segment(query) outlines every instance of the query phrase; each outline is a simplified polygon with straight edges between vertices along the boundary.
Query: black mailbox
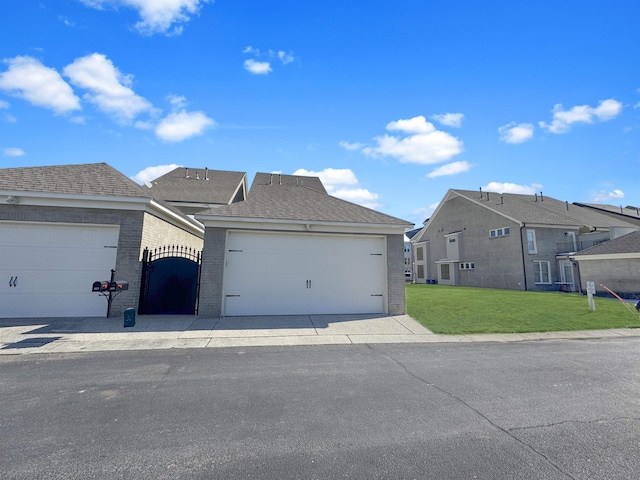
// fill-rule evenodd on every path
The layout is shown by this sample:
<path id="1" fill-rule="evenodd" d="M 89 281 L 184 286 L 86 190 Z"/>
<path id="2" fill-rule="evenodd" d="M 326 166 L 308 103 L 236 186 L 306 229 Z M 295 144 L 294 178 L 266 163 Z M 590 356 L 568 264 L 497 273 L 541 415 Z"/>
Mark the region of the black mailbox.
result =
<path id="1" fill-rule="evenodd" d="M 117 291 L 117 283 L 112 281 L 108 283 L 108 290 L 109 292 L 113 292 Z"/>
<path id="2" fill-rule="evenodd" d="M 98 281 L 94 282 L 93 283 L 92 288 L 92 292 L 101 292 L 102 290 L 102 282 Z"/>
<path id="3" fill-rule="evenodd" d="M 123 291 L 128 290 L 128 281 L 117 281 L 116 284 L 116 291 Z"/>

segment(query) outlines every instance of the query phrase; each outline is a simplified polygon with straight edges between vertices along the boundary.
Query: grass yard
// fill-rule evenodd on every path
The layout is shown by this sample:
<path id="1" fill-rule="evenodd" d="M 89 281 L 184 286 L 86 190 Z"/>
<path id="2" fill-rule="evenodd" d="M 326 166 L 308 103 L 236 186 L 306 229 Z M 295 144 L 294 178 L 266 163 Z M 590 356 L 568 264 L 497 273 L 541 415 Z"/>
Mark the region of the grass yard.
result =
<path id="1" fill-rule="evenodd" d="M 411 284 L 406 286 L 407 314 L 435 333 L 446 334 L 487 333 L 515 333 L 640 327 L 640 318 L 634 311 L 630 312 L 620 301 L 597 297 L 594 298 L 595 311 L 590 311 L 587 297 L 577 293 L 543 292 L 518 291 L 421 284 Z"/>

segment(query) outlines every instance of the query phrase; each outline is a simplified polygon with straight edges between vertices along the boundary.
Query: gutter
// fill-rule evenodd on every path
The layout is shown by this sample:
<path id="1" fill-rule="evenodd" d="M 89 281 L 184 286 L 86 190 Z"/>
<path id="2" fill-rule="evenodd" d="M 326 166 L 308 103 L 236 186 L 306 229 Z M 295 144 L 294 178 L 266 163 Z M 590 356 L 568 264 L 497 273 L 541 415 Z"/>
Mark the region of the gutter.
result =
<path id="1" fill-rule="evenodd" d="M 524 247 L 523 230 L 526 226 L 526 223 L 523 223 L 520 228 L 520 235 L 521 243 L 520 241 L 521 249 L 521 254 L 523 271 L 524 289 L 526 291 L 528 290 L 526 272 L 526 264 L 525 260 Z"/>

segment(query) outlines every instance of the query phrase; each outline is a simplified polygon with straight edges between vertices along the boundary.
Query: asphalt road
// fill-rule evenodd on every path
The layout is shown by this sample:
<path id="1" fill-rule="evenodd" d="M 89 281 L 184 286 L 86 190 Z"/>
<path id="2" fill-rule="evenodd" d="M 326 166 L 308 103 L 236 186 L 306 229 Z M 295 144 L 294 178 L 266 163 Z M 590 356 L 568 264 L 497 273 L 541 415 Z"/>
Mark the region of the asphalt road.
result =
<path id="1" fill-rule="evenodd" d="M 13 356 L 0 356 L 0 477 L 13 479 L 96 478 L 347 479 L 637 479 L 640 474 L 640 338 L 600 340 L 497 343 L 378 345 L 149 351 Z"/>

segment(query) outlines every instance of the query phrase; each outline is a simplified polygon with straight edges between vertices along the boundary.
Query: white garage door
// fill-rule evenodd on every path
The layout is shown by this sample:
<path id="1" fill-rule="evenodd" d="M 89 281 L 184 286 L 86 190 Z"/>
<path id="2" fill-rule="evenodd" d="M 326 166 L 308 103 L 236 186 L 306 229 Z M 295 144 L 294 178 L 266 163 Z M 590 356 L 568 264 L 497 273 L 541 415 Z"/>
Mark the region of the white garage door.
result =
<path id="1" fill-rule="evenodd" d="M 335 235 L 229 232 L 227 246 L 224 291 L 224 313 L 229 316 L 248 315 L 306 314 L 374 313 L 384 313 L 386 309 L 386 268 L 385 241 L 383 237 Z"/>
<path id="2" fill-rule="evenodd" d="M 108 226 L 72 224 L 12 222 L 0 222 L 0 317 L 97 316 L 106 316 L 106 299 L 98 294 L 90 292 L 92 283 L 97 280 L 108 280 L 111 269 L 115 268 L 119 230 L 119 226 Z"/>

